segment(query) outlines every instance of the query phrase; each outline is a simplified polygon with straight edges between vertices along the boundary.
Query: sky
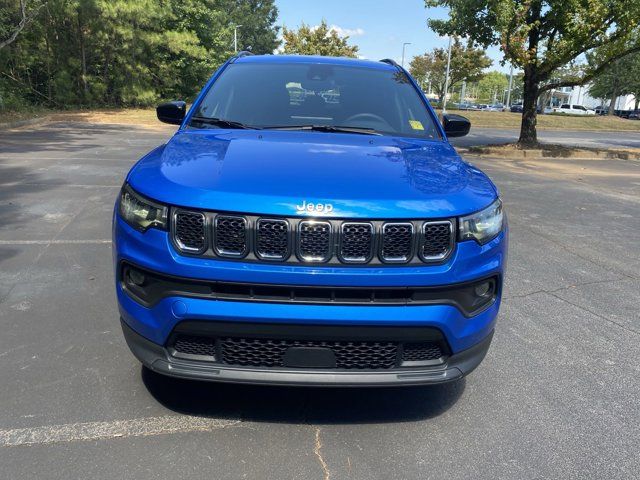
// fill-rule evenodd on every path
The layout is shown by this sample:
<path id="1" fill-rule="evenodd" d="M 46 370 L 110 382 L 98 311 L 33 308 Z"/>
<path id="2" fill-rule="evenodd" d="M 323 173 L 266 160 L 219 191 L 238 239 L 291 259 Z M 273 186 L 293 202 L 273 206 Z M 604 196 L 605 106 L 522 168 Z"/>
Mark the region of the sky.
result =
<path id="1" fill-rule="evenodd" d="M 447 18 L 447 10 L 442 8 L 426 9 L 422 0 L 275 0 L 279 11 L 278 24 L 297 29 L 302 22 L 314 26 L 319 24 L 323 18 L 340 33 L 350 34 L 349 42 L 358 46 L 360 56 L 372 60 L 392 58 L 401 64 L 403 42 L 411 42 L 406 48 L 405 67 L 414 55 L 422 54 L 436 47 L 447 47 L 449 39 L 440 36 L 428 28 L 427 18 Z M 490 48 L 486 54 L 495 62 L 490 69 L 507 72 L 509 67 L 500 65 L 501 54 L 498 48 Z"/>

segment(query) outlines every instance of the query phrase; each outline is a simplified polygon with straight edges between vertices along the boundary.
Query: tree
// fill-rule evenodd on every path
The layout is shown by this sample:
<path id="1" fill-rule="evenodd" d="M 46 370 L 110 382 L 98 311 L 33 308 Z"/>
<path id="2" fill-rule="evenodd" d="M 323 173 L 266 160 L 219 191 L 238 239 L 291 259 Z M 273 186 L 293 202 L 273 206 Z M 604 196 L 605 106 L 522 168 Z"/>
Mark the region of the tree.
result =
<path id="1" fill-rule="evenodd" d="M 622 95 L 632 94 L 635 98 L 635 109 L 638 109 L 638 104 L 640 100 L 640 53 L 636 53 L 621 59 L 613 63 L 595 78 L 589 89 L 590 95 L 597 98 L 609 98 L 610 102 L 609 115 L 613 115 L 617 98 Z"/>
<path id="2" fill-rule="evenodd" d="M 504 54 L 505 60 L 524 70 L 524 102 L 519 144 L 524 146 L 537 144 L 536 117 L 536 108 L 538 97 L 542 92 L 560 87 L 582 85 L 605 69 L 614 61 L 640 49 L 640 40 L 636 34 L 640 15 L 640 2 L 625 0 L 440 0 L 425 0 L 426 7 L 449 7 L 449 18 L 445 20 L 429 20 L 430 27 L 441 35 L 457 34 L 467 36 L 474 42 L 485 47 L 498 44 Z M 557 69 L 589 54 L 601 48 L 601 55 L 593 59 L 577 77 L 552 80 Z"/>
<path id="3" fill-rule="evenodd" d="M 276 21 L 277 11 L 273 0 L 49 0 L 40 0 L 40 14 L 32 18 L 29 28 L 23 30 L 14 42 L 0 50 L 0 108 L 18 109 L 27 104 L 44 104 L 48 106 L 150 105 L 162 98 L 192 98 L 215 69 L 233 54 L 233 25 L 241 22 L 244 47 L 250 42 L 256 52 L 271 52 L 278 46 Z M 17 24 L 19 15 L 15 7 L 19 0 L 0 0 L 0 39 L 9 38 L 12 26 Z M 27 16 L 34 11 L 37 0 L 22 0 L 27 5 Z"/>
<path id="4" fill-rule="evenodd" d="M 311 27 L 303 22 L 299 29 L 295 31 L 283 26 L 284 53 L 291 54 L 332 56 L 347 57 L 357 57 L 358 46 L 348 44 L 348 36 L 340 37 L 336 31 L 328 26 L 324 19 L 318 27 Z"/>
<path id="5" fill-rule="evenodd" d="M 505 91 L 508 87 L 508 75 L 497 71 L 491 71 L 484 75 L 483 78 L 478 81 L 478 96 L 479 100 L 491 103 L 495 102 L 500 102 Z"/>
<path id="6" fill-rule="evenodd" d="M 492 61 L 487 57 L 483 50 L 473 48 L 471 45 L 464 45 L 456 38 L 452 45 L 450 69 L 449 88 L 452 89 L 464 80 L 471 82 L 479 80 L 482 76 L 483 70 L 491 65 Z M 441 101 L 445 94 L 446 68 L 449 49 L 435 48 L 430 52 L 414 57 L 411 62 L 409 68 L 410 73 L 423 88 L 429 81 Z"/>
<path id="7" fill-rule="evenodd" d="M 0 6 L 0 49 L 2 49 L 15 41 L 18 36 L 38 14 L 45 3 L 41 2 L 29 2 L 26 0 L 19 0 L 18 12 L 14 13 L 11 8 L 4 5 Z M 17 16 L 17 20 L 13 18 Z"/>
<path id="8" fill-rule="evenodd" d="M 281 42 L 278 39 L 279 26 L 274 26 L 278 16 L 278 10 L 275 5 L 273 0 L 245 0 L 241 1 L 233 0 L 224 0 L 223 4 L 228 3 L 229 7 L 223 7 L 223 11 L 228 11 L 231 19 L 231 23 L 242 26 L 238 31 L 239 49 L 245 49 L 250 47 L 252 52 L 256 54 L 271 54 L 279 47 Z"/>

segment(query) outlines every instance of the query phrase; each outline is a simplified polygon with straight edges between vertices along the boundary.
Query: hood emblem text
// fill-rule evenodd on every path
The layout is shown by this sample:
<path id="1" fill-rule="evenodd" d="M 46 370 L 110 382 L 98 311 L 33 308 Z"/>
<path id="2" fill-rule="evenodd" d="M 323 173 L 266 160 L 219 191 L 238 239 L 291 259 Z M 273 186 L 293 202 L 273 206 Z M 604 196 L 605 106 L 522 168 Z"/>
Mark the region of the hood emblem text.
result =
<path id="1" fill-rule="evenodd" d="M 296 210 L 300 213 L 329 213 L 333 211 L 333 204 L 324 203 L 326 204 L 320 203 L 308 203 L 304 199 L 301 205 L 296 205 Z"/>

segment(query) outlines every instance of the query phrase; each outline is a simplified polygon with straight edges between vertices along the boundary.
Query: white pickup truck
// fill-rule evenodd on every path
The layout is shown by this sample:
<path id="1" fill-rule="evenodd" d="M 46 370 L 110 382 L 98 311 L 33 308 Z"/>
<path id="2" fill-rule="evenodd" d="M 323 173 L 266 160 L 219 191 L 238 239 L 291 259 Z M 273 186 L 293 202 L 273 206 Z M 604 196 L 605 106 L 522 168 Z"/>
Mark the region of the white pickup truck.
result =
<path id="1" fill-rule="evenodd" d="M 574 115 L 594 115 L 596 114 L 595 110 L 589 109 L 581 105 L 573 104 L 563 104 L 558 108 L 554 108 L 553 111 L 555 113 L 562 113 Z"/>

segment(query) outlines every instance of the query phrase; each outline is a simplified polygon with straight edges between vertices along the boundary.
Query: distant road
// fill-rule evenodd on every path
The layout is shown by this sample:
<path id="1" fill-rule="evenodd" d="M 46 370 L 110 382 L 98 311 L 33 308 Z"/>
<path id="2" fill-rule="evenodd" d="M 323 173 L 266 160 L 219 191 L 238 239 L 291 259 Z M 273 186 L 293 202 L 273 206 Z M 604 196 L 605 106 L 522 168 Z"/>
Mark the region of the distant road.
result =
<path id="1" fill-rule="evenodd" d="M 555 143 L 570 146 L 582 146 L 599 148 L 634 147 L 640 148 L 640 132 L 636 131 L 623 132 L 601 131 L 538 130 L 538 138 L 540 142 Z M 477 128 L 472 127 L 471 132 L 465 137 L 451 139 L 453 145 L 463 147 L 514 142 L 518 139 L 519 130 L 511 129 Z"/>

